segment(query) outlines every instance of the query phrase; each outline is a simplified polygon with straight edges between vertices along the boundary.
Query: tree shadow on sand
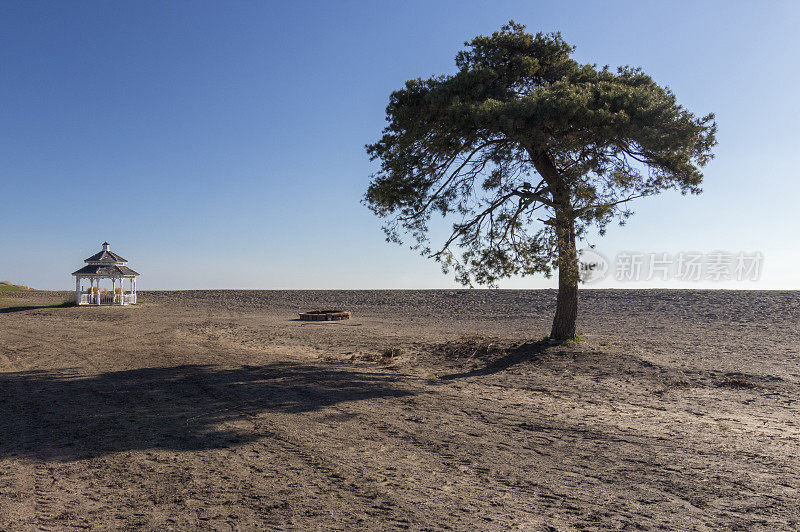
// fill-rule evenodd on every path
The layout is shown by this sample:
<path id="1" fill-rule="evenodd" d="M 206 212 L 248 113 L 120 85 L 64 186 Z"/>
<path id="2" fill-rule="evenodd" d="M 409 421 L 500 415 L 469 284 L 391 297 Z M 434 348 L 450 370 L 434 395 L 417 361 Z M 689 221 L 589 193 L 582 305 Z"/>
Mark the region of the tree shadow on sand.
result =
<path id="1" fill-rule="evenodd" d="M 342 402 L 387 397 L 402 397 L 412 393 L 394 384 L 396 377 L 386 374 L 364 373 L 291 363 L 277 363 L 268 365 L 226 368 L 204 365 L 151 368 L 112 372 L 89 376 L 72 371 L 34 371 L 0 374 L 0 457 L 19 456 L 51 460 L 67 461 L 90 458 L 114 452 L 147 449 L 198 450 L 228 447 L 266 437 L 248 418 L 265 412 L 298 413 L 314 411 Z"/>
<path id="2" fill-rule="evenodd" d="M 542 354 L 546 352 L 548 345 L 546 341 L 536 341 L 505 348 L 496 351 L 503 352 L 502 356 L 490 360 L 481 367 L 466 371 L 444 375 L 439 377 L 440 380 L 452 380 L 469 377 L 484 376 L 498 373 L 518 364 L 537 360 Z M 494 354 L 491 351 L 489 355 Z"/>

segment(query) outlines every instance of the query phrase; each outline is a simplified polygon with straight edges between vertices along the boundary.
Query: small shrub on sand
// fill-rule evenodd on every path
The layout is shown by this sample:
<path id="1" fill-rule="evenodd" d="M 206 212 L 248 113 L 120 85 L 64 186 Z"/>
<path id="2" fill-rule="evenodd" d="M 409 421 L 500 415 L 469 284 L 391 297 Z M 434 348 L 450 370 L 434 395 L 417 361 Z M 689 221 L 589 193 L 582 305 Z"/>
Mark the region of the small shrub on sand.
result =
<path id="1" fill-rule="evenodd" d="M 561 344 L 568 347 L 572 347 L 578 345 L 587 341 L 586 338 L 579 334 L 577 334 L 572 338 L 567 340 Z"/>
<path id="2" fill-rule="evenodd" d="M 382 356 L 386 358 L 395 358 L 401 356 L 405 351 L 401 348 L 394 347 L 396 348 L 390 348 L 384 349 L 381 353 Z"/>

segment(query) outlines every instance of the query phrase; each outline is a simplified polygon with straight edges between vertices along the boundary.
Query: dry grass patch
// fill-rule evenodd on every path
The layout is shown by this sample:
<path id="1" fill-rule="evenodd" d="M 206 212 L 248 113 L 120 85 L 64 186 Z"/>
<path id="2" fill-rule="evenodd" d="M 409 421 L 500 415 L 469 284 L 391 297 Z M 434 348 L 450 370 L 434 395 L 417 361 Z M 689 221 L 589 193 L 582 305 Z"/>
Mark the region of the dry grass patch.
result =
<path id="1" fill-rule="evenodd" d="M 395 348 L 390 350 L 388 349 L 381 352 L 364 352 L 360 351 L 335 355 L 333 354 L 321 355 L 319 359 L 329 362 L 345 363 L 364 362 L 368 362 L 380 364 L 389 367 L 395 365 L 399 357 L 403 354 L 403 349 Z"/>

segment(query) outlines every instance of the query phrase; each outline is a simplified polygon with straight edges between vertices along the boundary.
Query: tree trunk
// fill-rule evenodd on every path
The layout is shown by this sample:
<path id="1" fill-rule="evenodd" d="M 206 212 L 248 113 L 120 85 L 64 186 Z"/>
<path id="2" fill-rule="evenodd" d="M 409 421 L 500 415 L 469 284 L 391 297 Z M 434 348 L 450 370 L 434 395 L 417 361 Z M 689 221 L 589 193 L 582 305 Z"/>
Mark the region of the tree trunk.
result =
<path id="1" fill-rule="evenodd" d="M 532 162 L 551 190 L 555 212 L 554 228 L 556 233 L 558 253 L 557 264 L 559 272 L 559 287 L 556 310 L 551 331 L 550 339 L 559 343 L 575 337 L 578 306 L 579 265 L 575 240 L 575 221 L 569 187 L 561 178 L 551 158 L 546 151 L 540 152 L 529 150 Z"/>
<path id="2" fill-rule="evenodd" d="M 559 273 L 559 287 L 555 314 L 550 337 L 552 341 L 562 342 L 574 338 L 576 333 L 576 326 L 578 307 L 578 293 L 579 267 L 575 239 L 575 228 L 574 221 L 570 216 L 556 212 L 556 225 L 555 225 L 558 249 L 558 257 L 557 262 Z"/>

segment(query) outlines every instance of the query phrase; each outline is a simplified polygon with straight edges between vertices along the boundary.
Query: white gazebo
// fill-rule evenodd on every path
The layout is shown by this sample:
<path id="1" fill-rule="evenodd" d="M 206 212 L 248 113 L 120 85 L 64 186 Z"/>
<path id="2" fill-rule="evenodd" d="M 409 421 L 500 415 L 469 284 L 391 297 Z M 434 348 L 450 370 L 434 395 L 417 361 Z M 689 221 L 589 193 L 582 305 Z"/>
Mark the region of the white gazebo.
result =
<path id="1" fill-rule="evenodd" d="M 85 260 L 87 265 L 71 274 L 76 277 L 76 301 L 78 305 L 128 305 L 137 303 L 136 286 L 136 278 L 139 274 L 127 266 L 127 260 L 110 251 L 108 242 L 103 242 L 101 251 Z M 103 279 L 111 281 L 111 290 L 101 288 L 101 283 Z M 129 290 L 125 291 L 123 283 L 125 279 L 129 279 Z M 89 286 L 85 288 L 81 285 L 81 280 L 89 280 Z"/>

